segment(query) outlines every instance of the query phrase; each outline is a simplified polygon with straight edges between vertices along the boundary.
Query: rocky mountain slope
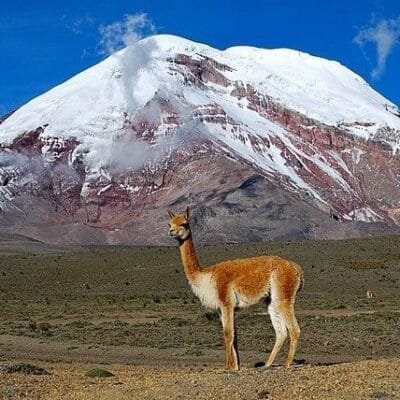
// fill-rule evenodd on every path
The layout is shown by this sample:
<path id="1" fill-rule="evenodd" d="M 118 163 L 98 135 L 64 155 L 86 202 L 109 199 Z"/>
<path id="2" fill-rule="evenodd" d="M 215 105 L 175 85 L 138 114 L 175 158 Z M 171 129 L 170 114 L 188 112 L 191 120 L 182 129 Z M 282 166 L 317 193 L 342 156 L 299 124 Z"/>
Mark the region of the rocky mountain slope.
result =
<path id="1" fill-rule="evenodd" d="M 288 49 L 267 50 L 247 47 L 235 47 L 222 51 L 175 36 L 161 35 L 148 38 L 124 49 L 35 99 L 0 120 L 0 222 L 3 231 L 18 233 L 53 243 L 171 243 L 167 236 L 165 211 L 168 207 L 178 210 L 188 204 L 193 206 L 197 237 L 202 242 L 361 236 L 366 234 L 398 232 L 400 223 L 400 195 L 399 180 L 400 112 L 396 106 L 376 92 L 360 77 L 338 63 Z"/>

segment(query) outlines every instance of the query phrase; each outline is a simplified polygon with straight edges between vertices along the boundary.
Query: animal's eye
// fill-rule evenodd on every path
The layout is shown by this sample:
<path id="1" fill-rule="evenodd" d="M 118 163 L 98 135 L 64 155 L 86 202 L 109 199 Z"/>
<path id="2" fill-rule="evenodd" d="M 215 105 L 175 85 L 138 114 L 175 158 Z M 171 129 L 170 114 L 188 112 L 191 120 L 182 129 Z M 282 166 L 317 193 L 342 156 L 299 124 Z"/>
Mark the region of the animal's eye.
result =
<path id="1" fill-rule="evenodd" d="M 188 229 L 189 228 L 189 224 L 188 223 L 184 223 L 180 225 L 182 226 L 181 227 L 185 228 L 183 229 Z"/>

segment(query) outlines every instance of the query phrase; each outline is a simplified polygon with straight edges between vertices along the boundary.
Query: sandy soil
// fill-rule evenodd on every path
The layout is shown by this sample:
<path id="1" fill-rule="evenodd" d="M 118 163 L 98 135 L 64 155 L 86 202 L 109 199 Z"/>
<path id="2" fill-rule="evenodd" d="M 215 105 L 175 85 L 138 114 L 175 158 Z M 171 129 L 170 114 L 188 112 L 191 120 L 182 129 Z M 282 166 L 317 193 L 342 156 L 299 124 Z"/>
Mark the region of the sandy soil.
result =
<path id="1" fill-rule="evenodd" d="M 258 369 L 245 367 L 239 373 L 229 373 L 217 367 L 203 367 L 129 366 L 118 364 L 107 365 L 102 367 L 114 373 L 116 377 L 106 378 L 89 378 L 84 375 L 88 370 L 99 365 L 76 363 L 57 363 L 41 362 L 40 365 L 49 371 L 50 375 L 38 376 L 0 373 L 0 398 L 9 399 L 47 399 L 51 400 L 108 399 L 219 399 L 298 399 L 310 400 L 347 399 L 351 400 L 374 399 L 400 399 L 400 359 L 392 360 L 377 360 L 327 366 L 306 366 L 294 368 L 288 370 L 275 368 L 259 372 Z"/>

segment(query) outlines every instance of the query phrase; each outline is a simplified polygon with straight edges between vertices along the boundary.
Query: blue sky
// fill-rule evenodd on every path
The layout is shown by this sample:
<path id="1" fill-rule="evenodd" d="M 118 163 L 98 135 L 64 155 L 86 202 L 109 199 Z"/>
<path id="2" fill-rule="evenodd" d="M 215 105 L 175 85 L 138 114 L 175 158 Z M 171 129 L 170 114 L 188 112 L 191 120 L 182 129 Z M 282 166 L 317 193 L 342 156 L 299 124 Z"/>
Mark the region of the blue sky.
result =
<path id="1" fill-rule="evenodd" d="M 248 45 L 267 48 L 287 47 L 300 50 L 323 57 L 337 60 L 362 76 L 377 90 L 396 104 L 400 106 L 400 0 L 275 0 L 190 1 L 176 0 L 161 1 L 151 0 L 116 0 L 112 1 L 94 0 L 35 0 L 0 0 L 0 116 L 13 109 L 105 58 L 109 52 L 132 40 L 154 33 L 166 33 L 178 35 L 222 49 L 236 45 Z"/>

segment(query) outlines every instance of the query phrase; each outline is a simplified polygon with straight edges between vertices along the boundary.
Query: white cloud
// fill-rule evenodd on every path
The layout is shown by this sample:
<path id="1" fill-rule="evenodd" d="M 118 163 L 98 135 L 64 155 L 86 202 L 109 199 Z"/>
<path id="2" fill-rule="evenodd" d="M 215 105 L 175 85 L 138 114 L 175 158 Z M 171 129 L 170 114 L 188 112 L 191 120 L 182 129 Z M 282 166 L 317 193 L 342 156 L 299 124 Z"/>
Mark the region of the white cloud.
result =
<path id="1" fill-rule="evenodd" d="M 375 23 L 373 23 L 361 29 L 354 38 L 353 41 L 363 49 L 364 49 L 366 45 L 370 43 L 376 47 L 376 65 L 371 74 L 372 78 L 377 79 L 381 76 L 385 69 L 387 60 L 394 48 L 400 42 L 400 16 L 394 19 L 383 19 Z"/>
<path id="2" fill-rule="evenodd" d="M 85 16 L 77 18 L 71 21 L 68 21 L 68 17 L 64 14 L 61 16 L 61 20 L 65 22 L 65 25 L 68 30 L 77 35 L 83 35 L 86 33 L 91 30 L 95 22 L 93 18 L 86 14 Z"/>
<path id="3" fill-rule="evenodd" d="M 108 25 L 101 25 L 99 29 L 101 37 L 99 45 L 101 54 L 105 54 L 109 55 L 122 48 L 133 44 L 147 35 L 155 32 L 155 27 L 154 25 L 146 13 L 138 13 L 136 14 L 127 14 L 122 21 L 118 21 Z"/>

